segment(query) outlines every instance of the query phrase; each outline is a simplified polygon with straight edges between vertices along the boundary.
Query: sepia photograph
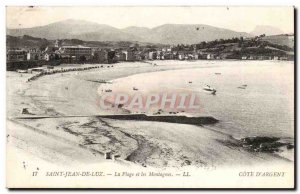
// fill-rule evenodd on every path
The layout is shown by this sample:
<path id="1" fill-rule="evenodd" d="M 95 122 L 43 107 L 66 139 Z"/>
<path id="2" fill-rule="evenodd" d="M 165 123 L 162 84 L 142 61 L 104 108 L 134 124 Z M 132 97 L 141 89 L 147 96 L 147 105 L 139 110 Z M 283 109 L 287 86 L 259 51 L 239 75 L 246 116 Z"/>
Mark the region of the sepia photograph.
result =
<path id="1" fill-rule="evenodd" d="M 296 78 L 295 49 L 295 7 L 291 6 L 6 6 L 6 13 L 6 164 L 6 188 L 83 188 L 180 189 L 277 189 L 295 189 L 295 82 Z"/>

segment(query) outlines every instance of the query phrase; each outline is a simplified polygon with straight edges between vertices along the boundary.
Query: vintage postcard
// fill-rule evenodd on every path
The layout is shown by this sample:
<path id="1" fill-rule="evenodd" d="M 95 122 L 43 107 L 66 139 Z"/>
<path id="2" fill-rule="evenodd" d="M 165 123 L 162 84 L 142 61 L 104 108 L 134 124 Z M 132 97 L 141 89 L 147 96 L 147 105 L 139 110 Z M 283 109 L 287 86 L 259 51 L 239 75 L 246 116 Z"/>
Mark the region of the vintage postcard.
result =
<path id="1" fill-rule="evenodd" d="M 187 189 L 246 188 L 276 188 L 293 189 L 295 185 L 295 114 L 294 7 L 254 7 L 226 6 L 211 7 L 189 6 L 134 6 L 130 7 L 114 6 L 41 7 L 29 6 L 7 6 L 6 11 L 6 103 L 7 109 L 6 128 L 6 160 L 7 188 L 183 188 Z"/>

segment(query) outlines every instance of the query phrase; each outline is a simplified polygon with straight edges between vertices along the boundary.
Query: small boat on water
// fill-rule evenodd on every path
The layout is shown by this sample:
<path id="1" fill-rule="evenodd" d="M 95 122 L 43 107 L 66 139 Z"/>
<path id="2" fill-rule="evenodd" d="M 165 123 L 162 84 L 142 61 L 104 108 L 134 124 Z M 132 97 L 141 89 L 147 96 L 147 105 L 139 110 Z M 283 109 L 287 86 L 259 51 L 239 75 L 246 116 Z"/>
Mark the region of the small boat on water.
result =
<path id="1" fill-rule="evenodd" d="M 215 89 L 208 85 L 206 85 L 203 89 L 203 90 L 208 91 L 214 91 Z"/>
<path id="2" fill-rule="evenodd" d="M 212 95 L 216 95 L 217 90 L 208 85 L 204 87 L 203 90 L 210 92 L 211 92 Z"/>
<path id="3" fill-rule="evenodd" d="M 137 91 L 138 89 L 139 88 L 133 87 L 133 90 Z"/>
<path id="4" fill-rule="evenodd" d="M 246 89 L 247 85 L 245 83 L 244 85 L 237 87 L 239 89 Z"/>

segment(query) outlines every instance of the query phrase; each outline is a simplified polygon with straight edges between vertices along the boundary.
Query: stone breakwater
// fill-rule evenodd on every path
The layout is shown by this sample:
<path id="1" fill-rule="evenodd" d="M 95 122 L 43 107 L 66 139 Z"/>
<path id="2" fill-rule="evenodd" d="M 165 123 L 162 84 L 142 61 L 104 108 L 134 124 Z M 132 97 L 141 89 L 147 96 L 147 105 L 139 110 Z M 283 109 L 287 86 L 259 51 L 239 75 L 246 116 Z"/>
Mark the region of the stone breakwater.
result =
<path id="1" fill-rule="evenodd" d="M 99 68 L 103 68 L 103 65 L 96 65 L 98 66 L 81 67 L 68 68 L 54 69 L 46 69 L 41 72 L 38 73 L 28 79 L 27 82 L 33 81 L 39 78 L 40 77 L 47 75 L 50 75 L 58 73 L 64 73 L 74 71 L 83 71 Z M 112 67 L 113 67 L 113 65 L 109 66 L 108 64 L 107 68 Z"/>
<path id="2" fill-rule="evenodd" d="M 123 120 L 131 120 L 144 121 L 163 122 L 172 123 L 185 124 L 198 125 L 198 126 L 210 124 L 214 124 L 218 122 L 218 120 L 214 118 L 209 116 L 203 117 L 197 117 L 177 116 L 148 116 L 144 114 L 132 114 L 128 115 L 112 115 L 100 116 L 101 118 L 105 118 Z"/>

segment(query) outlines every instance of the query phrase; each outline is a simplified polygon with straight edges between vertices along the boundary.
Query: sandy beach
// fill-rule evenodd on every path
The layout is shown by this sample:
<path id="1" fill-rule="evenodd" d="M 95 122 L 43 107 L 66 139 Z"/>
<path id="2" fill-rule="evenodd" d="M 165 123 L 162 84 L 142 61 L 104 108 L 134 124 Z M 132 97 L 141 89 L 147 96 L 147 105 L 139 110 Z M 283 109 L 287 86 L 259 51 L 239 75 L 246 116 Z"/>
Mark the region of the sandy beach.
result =
<path id="1" fill-rule="evenodd" d="M 73 163 L 94 163 L 106 161 L 104 157 L 104 153 L 112 153 L 115 157 L 116 161 L 134 163 L 141 166 L 162 167 L 174 167 L 193 166 L 197 167 L 218 166 L 240 166 L 257 164 L 280 163 L 288 163 L 292 161 L 274 154 L 254 152 L 250 152 L 237 145 L 238 143 L 232 136 L 211 127 L 159 122 L 120 120 L 94 117 L 94 115 L 101 115 L 114 113 L 99 108 L 97 101 L 99 97 L 98 90 L 101 80 L 110 81 L 137 74 L 171 70 L 204 68 L 214 66 L 214 63 L 203 63 L 200 68 L 196 62 L 173 62 L 158 61 L 156 66 L 152 66 L 153 62 L 145 63 L 118 63 L 108 68 L 106 63 L 102 68 L 79 72 L 69 72 L 43 76 L 33 82 L 25 82 L 33 74 L 21 74 L 14 72 L 7 72 L 7 114 L 8 122 L 7 137 L 9 144 L 25 153 L 29 153 L 37 156 L 46 161 L 63 164 L 67 162 L 70 166 Z M 20 112 L 26 107 L 30 115 L 25 116 L 54 116 L 62 118 L 26 119 L 14 119 L 25 115 Z M 51 139 L 45 146 L 43 138 Z M 127 114 L 121 108 L 117 114 Z M 66 118 L 63 116 L 84 116 Z M 51 157 L 56 154 L 60 157 Z"/>

